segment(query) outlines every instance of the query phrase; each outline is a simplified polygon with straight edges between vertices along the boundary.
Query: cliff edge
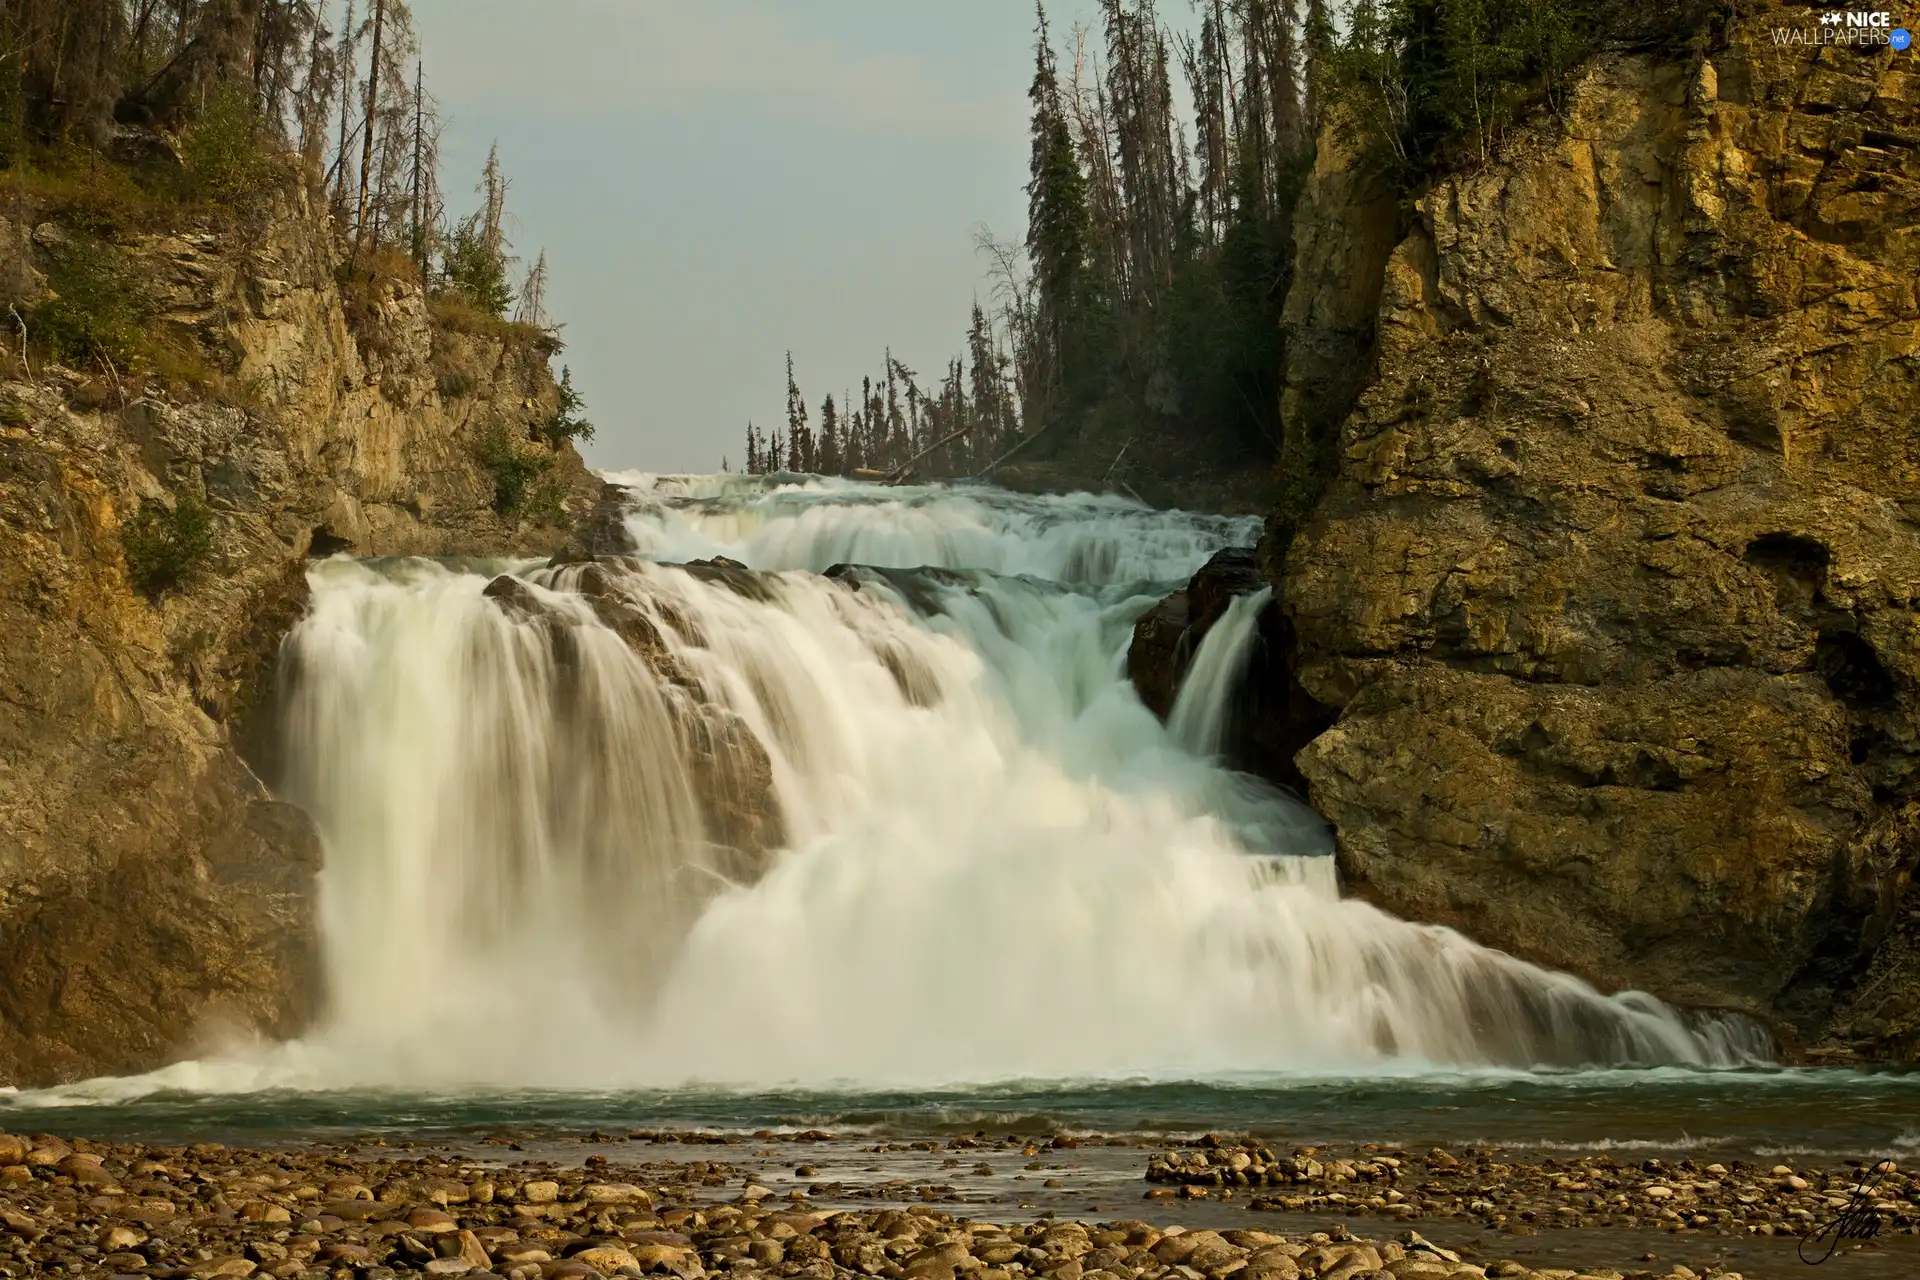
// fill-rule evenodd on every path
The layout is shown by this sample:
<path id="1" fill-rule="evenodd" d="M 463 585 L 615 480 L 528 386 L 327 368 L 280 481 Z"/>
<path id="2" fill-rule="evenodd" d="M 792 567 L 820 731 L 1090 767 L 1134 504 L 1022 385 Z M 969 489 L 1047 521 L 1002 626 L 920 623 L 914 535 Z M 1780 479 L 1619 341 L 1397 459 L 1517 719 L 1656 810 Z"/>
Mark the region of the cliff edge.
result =
<path id="1" fill-rule="evenodd" d="M 538 331 L 436 304 L 416 283 L 343 277 L 326 217 L 290 192 L 251 218 L 200 217 L 162 231 L 115 232 L 106 250 L 85 218 L 29 194 L 10 199 L 0 229 L 0 276 L 9 286 L 11 351 L 0 385 L 0 1025 L 0 1082 L 24 1085 L 150 1068 L 236 1036 L 295 1034 L 321 1003 L 310 890 L 320 851 L 309 819 L 271 796 L 275 654 L 305 604 L 305 562 L 315 556 L 552 552 L 600 494 L 570 443 L 541 434 L 560 406 L 547 361 L 558 345 Z M 76 254 L 111 252 L 119 279 L 141 299 L 138 323 L 184 355 L 193 378 L 142 377 L 103 358 L 63 366 L 35 356 L 33 321 L 73 275 Z M 499 468 L 502 441 L 538 478 L 533 493 Z"/>
<path id="2" fill-rule="evenodd" d="M 1588 66 L 1560 119 L 1519 131 L 1484 168 L 1439 180 L 1387 237 L 1394 210 L 1325 148 L 1303 208 L 1289 321 L 1288 418 L 1322 411 L 1338 421 L 1336 478 L 1288 544 L 1283 530 L 1265 556 L 1297 638 L 1297 678 L 1339 721 L 1296 757 L 1315 806 L 1335 824 L 1348 888 L 1406 917 L 1456 925 L 1479 940 L 1603 984 L 1762 1016 L 1792 1049 L 1886 1059 L 1920 1053 L 1920 665 L 1920 73 L 1909 56 L 1773 43 L 1770 27 L 1803 24 L 1807 10 L 1766 5 L 1700 41 L 1691 58 L 1615 51 Z M 1357 393 L 1329 385 L 1326 373 L 1355 358 L 1372 370 Z"/>

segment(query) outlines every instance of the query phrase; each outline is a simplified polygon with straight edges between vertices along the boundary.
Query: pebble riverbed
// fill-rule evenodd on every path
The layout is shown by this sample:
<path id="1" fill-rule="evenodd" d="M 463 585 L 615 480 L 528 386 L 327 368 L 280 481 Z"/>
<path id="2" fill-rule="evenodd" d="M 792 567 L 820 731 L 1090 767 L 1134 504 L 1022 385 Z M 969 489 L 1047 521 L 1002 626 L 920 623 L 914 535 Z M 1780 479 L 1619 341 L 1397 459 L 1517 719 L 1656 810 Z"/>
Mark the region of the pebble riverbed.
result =
<path id="1" fill-rule="evenodd" d="M 617 1276 L 931 1280 L 1571 1280 L 1710 1276 L 1758 1280 L 1804 1272 L 1794 1248 L 1854 1200 L 1877 1225 L 1879 1239 L 1844 1244 L 1829 1273 L 1845 1280 L 1920 1275 L 1920 1178 L 1884 1168 L 1863 1192 L 1862 1168 L 1607 1158 L 1521 1159 L 1493 1150 L 1287 1149 L 1216 1136 L 1180 1150 L 1156 1150 L 1137 1139 L 979 1135 L 867 1143 L 822 1132 L 724 1135 L 638 1131 L 628 1135 L 494 1137 L 419 1145 L 381 1140 L 252 1150 L 213 1144 L 162 1146 L 0 1133 L 0 1275 L 144 1276 L 164 1280 L 267 1276 L 282 1280 L 378 1280 L 416 1274 L 509 1280 L 581 1280 Z"/>

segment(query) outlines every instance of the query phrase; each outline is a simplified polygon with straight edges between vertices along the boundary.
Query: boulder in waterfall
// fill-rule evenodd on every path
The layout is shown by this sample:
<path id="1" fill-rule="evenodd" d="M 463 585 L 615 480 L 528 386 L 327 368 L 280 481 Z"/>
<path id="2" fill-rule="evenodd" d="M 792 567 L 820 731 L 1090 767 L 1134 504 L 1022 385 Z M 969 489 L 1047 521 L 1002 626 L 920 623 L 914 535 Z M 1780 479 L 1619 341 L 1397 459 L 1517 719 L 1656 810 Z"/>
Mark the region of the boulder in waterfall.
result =
<path id="1" fill-rule="evenodd" d="M 483 591 L 484 596 L 494 601 L 511 616 L 520 621 L 530 621 L 546 617 L 549 611 L 526 582 L 511 575 L 500 575 L 493 579 Z"/>
<path id="2" fill-rule="evenodd" d="M 1141 699 L 1154 714 L 1164 720 L 1172 711 L 1188 654 L 1187 639 L 1192 619 L 1189 592 L 1183 588 L 1165 597 L 1137 621 L 1128 653 L 1128 674 Z"/>
<path id="3" fill-rule="evenodd" d="M 1295 755 L 1333 724 L 1333 712 L 1307 692 L 1296 676 L 1296 646 L 1293 622 L 1276 602 L 1261 611 L 1252 653 L 1235 700 L 1223 753 L 1229 764 L 1305 794 L 1306 781 L 1294 762 Z M 1216 554 L 1193 576 L 1186 587 L 1169 595 L 1138 621 L 1128 653 L 1128 674 L 1143 702 L 1163 720 L 1170 716 L 1195 653 L 1235 600 L 1267 588 L 1253 548 L 1228 548 Z"/>
<path id="4" fill-rule="evenodd" d="M 736 561 L 723 557 L 692 561 L 676 566 L 702 581 L 725 587 L 746 599 L 763 602 L 776 598 L 775 579 L 773 575 L 762 573 Z"/>
<path id="5" fill-rule="evenodd" d="M 869 582 L 884 584 L 898 594 L 914 612 L 929 616 L 942 613 L 947 605 L 944 589 L 969 590 L 977 586 L 977 577 L 966 572 L 938 566 L 921 566 L 909 569 L 841 563 L 830 567 L 823 576 L 850 590 L 858 591 Z"/>
<path id="6" fill-rule="evenodd" d="M 679 712 L 688 768 L 703 811 L 718 875 L 732 883 L 752 883 L 765 871 L 769 855 L 784 842 L 784 827 L 775 793 L 771 758 L 743 719 L 706 689 L 674 652 L 677 643 L 700 642 L 697 626 L 663 593 L 651 590 L 648 575 L 618 558 L 604 557 L 554 570 L 548 589 L 573 593 L 590 605 L 594 620 L 618 637 L 648 670 Z M 544 629 L 557 666 L 566 667 L 577 661 L 575 629 L 591 622 L 553 605 L 522 579 L 502 574 L 483 593 L 518 623 Z M 743 591 L 742 581 L 758 582 L 759 576 L 732 561 L 705 562 L 703 572 L 728 590 Z"/>
<path id="7" fill-rule="evenodd" d="M 597 617 L 664 676 L 682 684 L 690 683 L 689 679 L 673 661 L 660 630 L 618 583 L 633 581 L 632 572 L 620 573 L 620 567 L 597 561 L 580 567 L 565 579 L 574 589 L 591 602 Z M 686 631 L 684 623 L 678 629 Z"/>
<path id="8" fill-rule="evenodd" d="M 589 513 L 577 528 L 574 536 L 554 558 L 553 567 L 609 555 L 624 555 L 638 548 L 626 522 L 632 494 L 627 488 L 610 482 L 602 482 Z"/>

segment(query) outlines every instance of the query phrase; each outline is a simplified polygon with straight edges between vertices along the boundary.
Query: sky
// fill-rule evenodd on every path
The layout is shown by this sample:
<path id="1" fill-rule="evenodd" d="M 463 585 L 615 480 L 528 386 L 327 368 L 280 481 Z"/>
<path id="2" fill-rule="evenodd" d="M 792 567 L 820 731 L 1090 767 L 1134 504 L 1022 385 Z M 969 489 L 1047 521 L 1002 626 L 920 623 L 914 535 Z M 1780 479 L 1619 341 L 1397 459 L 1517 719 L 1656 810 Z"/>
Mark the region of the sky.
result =
<path id="1" fill-rule="evenodd" d="M 548 313 L 564 325 L 565 355 L 599 432 L 585 453 L 595 467 L 677 471 L 740 467 L 746 423 L 784 420 L 786 351 L 810 406 L 879 370 L 885 348 L 931 381 L 962 348 L 971 304 L 991 289 L 973 235 L 982 224 L 1004 238 L 1024 236 L 1028 87 L 1032 73 L 1032 0 L 412 0 L 430 91 L 446 116 L 441 176 L 451 214 L 467 210 L 488 148 L 495 140 L 511 182 L 509 234 L 523 259 L 549 254 Z M 1067 0 L 1049 6 L 1058 37 L 1081 13 Z"/>

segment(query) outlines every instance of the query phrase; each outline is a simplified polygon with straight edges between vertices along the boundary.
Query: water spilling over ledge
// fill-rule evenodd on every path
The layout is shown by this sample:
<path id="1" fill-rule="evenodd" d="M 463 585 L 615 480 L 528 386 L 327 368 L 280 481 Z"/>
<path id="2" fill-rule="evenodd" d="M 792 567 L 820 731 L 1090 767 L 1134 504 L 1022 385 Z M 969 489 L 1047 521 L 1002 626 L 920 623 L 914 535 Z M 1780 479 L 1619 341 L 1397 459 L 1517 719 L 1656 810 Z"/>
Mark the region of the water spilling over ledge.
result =
<path id="1" fill-rule="evenodd" d="M 555 567 L 332 560 L 314 569 L 314 608 L 291 642 L 290 789 L 318 818 L 328 846 L 322 900 L 331 1014 L 293 1057 L 316 1084 L 613 1087 L 684 1083 L 923 1083 L 1034 1078 L 1193 1077 L 1251 1069 L 1323 1074 L 1413 1069 L 1644 1064 L 1732 1066 L 1764 1055 L 1763 1042 L 1739 1023 L 1690 1024 L 1644 995 L 1604 996 L 1576 981 L 1339 897 L 1326 829 L 1302 804 L 1209 758 L 1263 599 L 1242 601 L 1201 648 L 1169 730 L 1141 705 L 1121 671 L 1133 620 L 1219 547 L 1252 534 L 1250 522 L 1188 517 L 1114 501 L 705 478 L 644 483 L 627 523 L 644 554 Z"/>

